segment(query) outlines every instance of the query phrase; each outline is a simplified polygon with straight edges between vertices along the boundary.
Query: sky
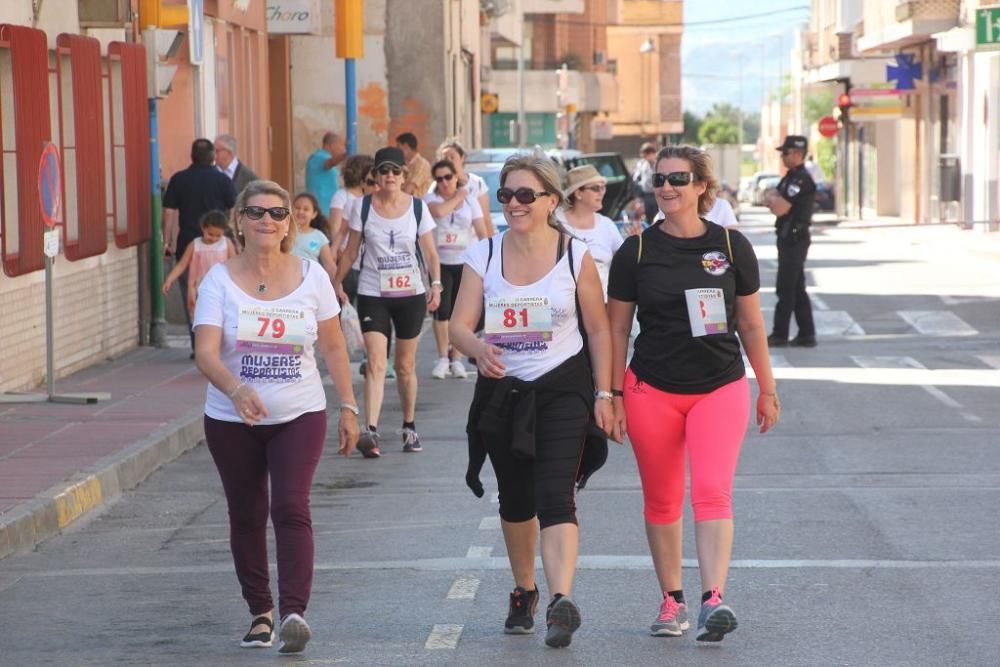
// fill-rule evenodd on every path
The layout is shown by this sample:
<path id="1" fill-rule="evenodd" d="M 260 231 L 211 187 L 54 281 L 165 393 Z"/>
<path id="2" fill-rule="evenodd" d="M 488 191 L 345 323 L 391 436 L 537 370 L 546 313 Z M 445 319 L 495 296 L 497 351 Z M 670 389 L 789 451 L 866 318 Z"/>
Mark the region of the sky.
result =
<path id="1" fill-rule="evenodd" d="M 777 83 L 782 72 L 789 70 L 789 55 L 794 44 L 794 31 L 808 22 L 810 0 L 757 0 L 753 2 L 726 0 L 684 0 L 684 15 L 685 27 L 682 44 L 683 100 L 684 110 L 702 114 L 718 102 L 728 102 L 750 112 L 759 112 L 764 91 Z M 751 17 L 742 20 L 698 25 L 706 21 L 719 21 L 728 17 Z"/>

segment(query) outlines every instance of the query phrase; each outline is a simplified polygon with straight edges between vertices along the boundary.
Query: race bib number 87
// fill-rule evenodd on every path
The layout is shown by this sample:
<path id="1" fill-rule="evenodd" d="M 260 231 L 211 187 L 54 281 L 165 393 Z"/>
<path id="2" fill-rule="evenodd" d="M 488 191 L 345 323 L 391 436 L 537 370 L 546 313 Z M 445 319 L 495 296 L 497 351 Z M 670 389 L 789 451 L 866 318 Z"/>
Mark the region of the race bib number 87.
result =
<path id="1" fill-rule="evenodd" d="M 302 310 L 290 308 L 245 305 L 240 307 L 239 314 L 236 349 L 242 352 L 291 355 L 299 355 L 303 353 L 306 341 L 305 328 L 305 314 Z"/>
<path id="2" fill-rule="evenodd" d="M 485 341 L 492 344 L 536 342 L 547 342 L 552 340 L 552 311 L 549 297 L 541 296 L 528 296 L 524 297 L 495 297 L 487 299 L 484 337 Z"/>

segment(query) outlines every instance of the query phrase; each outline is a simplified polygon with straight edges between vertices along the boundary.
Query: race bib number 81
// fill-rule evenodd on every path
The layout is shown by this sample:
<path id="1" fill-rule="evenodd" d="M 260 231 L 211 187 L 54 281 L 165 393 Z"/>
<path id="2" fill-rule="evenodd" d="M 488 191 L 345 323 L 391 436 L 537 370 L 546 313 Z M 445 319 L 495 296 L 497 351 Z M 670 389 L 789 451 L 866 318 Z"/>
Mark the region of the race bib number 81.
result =
<path id="1" fill-rule="evenodd" d="M 306 342 L 305 311 L 290 308 L 244 305 L 240 307 L 239 314 L 236 349 L 242 352 L 273 354 L 298 355 L 303 353 Z"/>
<path id="2" fill-rule="evenodd" d="M 524 297 L 495 297 L 487 299 L 484 336 L 484 340 L 491 344 L 534 342 L 547 342 L 552 340 L 552 311 L 549 297 L 541 296 L 528 296 Z"/>

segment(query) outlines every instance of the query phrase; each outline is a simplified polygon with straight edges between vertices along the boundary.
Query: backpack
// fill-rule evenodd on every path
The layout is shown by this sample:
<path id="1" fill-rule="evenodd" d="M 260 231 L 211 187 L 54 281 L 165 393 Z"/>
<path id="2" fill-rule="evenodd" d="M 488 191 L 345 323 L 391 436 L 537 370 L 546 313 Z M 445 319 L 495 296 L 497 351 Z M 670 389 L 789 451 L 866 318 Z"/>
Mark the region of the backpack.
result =
<path id="1" fill-rule="evenodd" d="M 415 239 L 415 250 L 418 266 L 424 272 L 426 272 L 423 258 L 419 243 L 419 228 L 422 218 L 424 202 L 416 197 L 412 197 L 414 214 L 417 229 Z M 365 229 L 371 208 L 372 199 L 372 195 L 363 195 L 361 211 L 361 220 L 362 224 L 361 235 L 361 249 L 359 267 L 363 267 L 366 248 L 366 244 Z"/>

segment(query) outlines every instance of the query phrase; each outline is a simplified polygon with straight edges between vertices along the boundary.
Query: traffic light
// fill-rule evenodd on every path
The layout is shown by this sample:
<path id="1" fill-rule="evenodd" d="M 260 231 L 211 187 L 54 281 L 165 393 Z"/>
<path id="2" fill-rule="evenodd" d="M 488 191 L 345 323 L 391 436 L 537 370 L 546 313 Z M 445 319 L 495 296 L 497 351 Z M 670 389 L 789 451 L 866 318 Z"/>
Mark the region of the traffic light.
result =
<path id="1" fill-rule="evenodd" d="M 840 116 L 841 122 L 845 123 L 848 122 L 849 116 L 849 111 L 852 106 L 851 95 L 845 91 L 838 96 L 837 104 L 840 110 Z"/>
<path id="2" fill-rule="evenodd" d="M 159 28 L 186 29 L 189 21 L 188 0 L 140 0 L 139 7 L 139 17 L 140 31 L 149 28 Z"/>

